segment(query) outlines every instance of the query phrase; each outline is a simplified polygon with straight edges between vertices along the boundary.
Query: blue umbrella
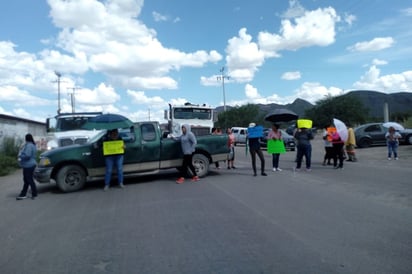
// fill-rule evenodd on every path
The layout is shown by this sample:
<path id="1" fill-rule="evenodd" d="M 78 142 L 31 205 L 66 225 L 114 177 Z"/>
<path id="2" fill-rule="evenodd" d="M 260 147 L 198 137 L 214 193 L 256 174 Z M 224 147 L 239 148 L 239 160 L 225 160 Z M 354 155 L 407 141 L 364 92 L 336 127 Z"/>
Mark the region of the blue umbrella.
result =
<path id="1" fill-rule="evenodd" d="M 104 114 L 91 118 L 84 124 L 83 128 L 86 129 L 90 129 L 88 130 L 94 129 L 98 130 L 105 129 L 109 130 L 119 128 L 128 128 L 132 126 L 133 126 L 133 122 L 126 117 L 118 114 Z"/>

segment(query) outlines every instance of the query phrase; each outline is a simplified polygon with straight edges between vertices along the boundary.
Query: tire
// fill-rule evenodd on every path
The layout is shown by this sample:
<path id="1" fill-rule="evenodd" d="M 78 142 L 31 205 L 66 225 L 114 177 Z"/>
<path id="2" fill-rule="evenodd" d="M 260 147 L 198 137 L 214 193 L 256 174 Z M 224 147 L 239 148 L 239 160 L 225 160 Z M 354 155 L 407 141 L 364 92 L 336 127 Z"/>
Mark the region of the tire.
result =
<path id="1" fill-rule="evenodd" d="M 86 182 L 86 174 L 85 170 L 81 167 L 77 165 L 69 165 L 62 167 L 58 172 L 56 178 L 56 182 L 58 187 L 61 191 L 66 193 L 68 192 L 72 192 L 77 191 L 83 188 Z"/>
<path id="2" fill-rule="evenodd" d="M 371 141 L 368 139 L 365 138 L 361 139 L 358 145 L 361 148 L 366 148 L 371 146 Z"/>
<path id="3" fill-rule="evenodd" d="M 204 177 L 208 174 L 209 170 L 209 160 L 206 156 L 202 154 L 197 153 L 193 155 L 193 164 L 195 168 L 198 177 Z"/>

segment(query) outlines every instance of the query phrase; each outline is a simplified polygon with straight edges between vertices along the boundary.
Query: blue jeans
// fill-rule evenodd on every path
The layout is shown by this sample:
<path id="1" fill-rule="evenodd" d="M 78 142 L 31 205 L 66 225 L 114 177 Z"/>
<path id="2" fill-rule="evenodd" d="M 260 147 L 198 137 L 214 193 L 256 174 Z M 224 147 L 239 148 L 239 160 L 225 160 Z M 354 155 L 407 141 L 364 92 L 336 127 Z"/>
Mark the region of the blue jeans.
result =
<path id="1" fill-rule="evenodd" d="M 123 155 L 113 155 L 111 156 L 106 156 L 105 159 L 106 168 L 105 177 L 105 185 L 110 185 L 111 178 L 113 167 L 114 166 L 116 166 L 117 170 L 118 183 L 123 185 Z"/>
<path id="2" fill-rule="evenodd" d="M 26 196 L 28 189 L 29 185 L 30 186 L 32 194 L 32 197 L 36 197 L 37 195 L 37 188 L 33 178 L 33 174 L 36 166 L 32 166 L 34 167 L 24 168 L 23 169 L 23 178 L 24 184 L 19 196 Z"/>
<path id="3" fill-rule="evenodd" d="M 312 149 L 311 144 L 308 145 L 298 145 L 297 148 L 297 152 L 296 163 L 297 161 L 296 168 L 298 169 L 302 168 L 301 167 L 303 156 L 305 156 L 306 166 L 307 170 L 311 168 L 311 155 Z"/>
<path id="4" fill-rule="evenodd" d="M 279 161 L 280 155 L 279 153 L 275 153 L 273 154 L 272 155 L 272 167 L 274 168 L 278 168 L 279 166 Z"/>
<path id="5" fill-rule="evenodd" d="M 398 146 L 398 142 L 394 141 L 389 141 L 387 142 L 388 152 L 388 158 L 391 158 L 392 152 L 393 152 L 395 158 L 397 158 L 398 157 L 397 152 Z"/>

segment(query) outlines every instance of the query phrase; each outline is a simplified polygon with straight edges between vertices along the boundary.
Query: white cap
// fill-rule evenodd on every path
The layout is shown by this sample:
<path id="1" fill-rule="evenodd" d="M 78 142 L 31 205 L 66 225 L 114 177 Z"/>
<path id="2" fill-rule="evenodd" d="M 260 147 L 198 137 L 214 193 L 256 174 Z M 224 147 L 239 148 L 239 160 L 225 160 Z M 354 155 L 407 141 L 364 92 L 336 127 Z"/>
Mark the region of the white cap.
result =
<path id="1" fill-rule="evenodd" d="M 249 127 L 255 127 L 256 125 L 256 124 L 252 122 L 252 123 L 249 124 Z"/>

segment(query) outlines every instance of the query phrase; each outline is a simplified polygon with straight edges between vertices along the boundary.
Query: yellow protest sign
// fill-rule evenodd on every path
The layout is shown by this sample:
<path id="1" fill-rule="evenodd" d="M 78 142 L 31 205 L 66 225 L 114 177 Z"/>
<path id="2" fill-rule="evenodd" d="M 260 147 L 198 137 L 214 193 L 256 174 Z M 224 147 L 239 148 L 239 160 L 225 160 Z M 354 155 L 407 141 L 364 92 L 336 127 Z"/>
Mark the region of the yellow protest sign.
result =
<path id="1" fill-rule="evenodd" d="M 305 128 L 309 129 L 312 128 L 312 120 L 306 119 L 299 119 L 298 118 L 297 123 L 298 128 Z"/>
<path id="2" fill-rule="evenodd" d="M 124 154 L 124 141 L 122 140 L 116 140 L 114 141 L 107 141 L 103 142 L 103 155 L 106 156 L 113 155 Z"/>

